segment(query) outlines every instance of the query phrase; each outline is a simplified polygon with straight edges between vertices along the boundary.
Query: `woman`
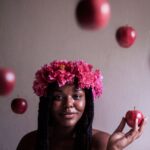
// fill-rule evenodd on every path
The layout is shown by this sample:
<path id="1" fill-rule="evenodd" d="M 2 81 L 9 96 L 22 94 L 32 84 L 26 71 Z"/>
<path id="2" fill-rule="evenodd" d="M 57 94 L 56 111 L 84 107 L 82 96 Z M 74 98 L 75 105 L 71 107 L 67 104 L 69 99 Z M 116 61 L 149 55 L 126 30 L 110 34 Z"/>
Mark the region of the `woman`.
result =
<path id="1" fill-rule="evenodd" d="M 56 60 L 51 63 L 43 66 L 40 70 L 37 71 L 33 85 L 34 92 L 40 97 L 39 109 L 38 120 L 38 129 L 24 136 L 18 145 L 17 150 L 122 150 L 136 139 L 142 134 L 144 127 L 146 123 L 146 119 L 144 119 L 142 125 L 138 128 L 138 120 L 136 119 L 135 127 L 126 133 L 122 132 L 126 123 L 125 119 L 123 118 L 119 126 L 112 135 L 92 128 L 92 124 L 94 115 L 94 99 L 102 94 L 102 76 L 99 70 L 94 71 L 92 65 L 89 64 L 83 61 L 65 61 L 67 60 L 58 61 Z"/>

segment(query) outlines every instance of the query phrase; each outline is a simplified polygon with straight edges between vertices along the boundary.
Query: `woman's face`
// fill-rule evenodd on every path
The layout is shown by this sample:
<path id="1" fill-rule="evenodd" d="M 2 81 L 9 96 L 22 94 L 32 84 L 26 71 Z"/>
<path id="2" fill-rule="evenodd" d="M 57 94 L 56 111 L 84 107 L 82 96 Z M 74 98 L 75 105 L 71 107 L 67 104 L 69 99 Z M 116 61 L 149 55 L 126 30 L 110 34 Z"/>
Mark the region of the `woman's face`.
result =
<path id="1" fill-rule="evenodd" d="M 64 127 L 74 127 L 77 123 L 83 114 L 85 107 L 85 94 L 84 90 L 77 88 L 76 89 L 74 85 L 66 85 L 62 87 L 61 87 L 54 91 L 53 96 L 53 101 L 51 111 L 52 109 L 52 115 L 56 124 Z"/>

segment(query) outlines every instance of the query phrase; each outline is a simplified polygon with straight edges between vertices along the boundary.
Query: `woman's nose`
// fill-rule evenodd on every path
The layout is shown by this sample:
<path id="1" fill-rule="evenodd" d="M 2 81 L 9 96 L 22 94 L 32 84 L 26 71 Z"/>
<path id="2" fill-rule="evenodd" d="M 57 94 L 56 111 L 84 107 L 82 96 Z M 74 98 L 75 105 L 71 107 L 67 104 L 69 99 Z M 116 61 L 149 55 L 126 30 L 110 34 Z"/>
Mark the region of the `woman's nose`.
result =
<path id="1" fill-rule="evenodd" d="M 67 96 L 65 102 L 65 106 L 68 107 L 72 107 L 74 102 L 74 98 L 73 100 L 72 96 Z"/>

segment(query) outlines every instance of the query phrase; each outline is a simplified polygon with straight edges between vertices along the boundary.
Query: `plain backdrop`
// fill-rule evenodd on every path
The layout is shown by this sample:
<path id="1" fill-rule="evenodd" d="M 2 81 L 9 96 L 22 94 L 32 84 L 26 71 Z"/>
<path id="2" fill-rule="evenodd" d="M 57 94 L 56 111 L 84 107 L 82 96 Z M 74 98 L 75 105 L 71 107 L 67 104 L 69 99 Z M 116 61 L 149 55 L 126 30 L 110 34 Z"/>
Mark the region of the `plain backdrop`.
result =
<path id="1" fill-rule="evenodd" d="M 55 59 L 77 60 L 82 59 L 94 65 L 94 68 L 98 68 L 102 71 L 104 78 L 104 89 L 102 97 L 101 97 L 95 101 L 95 115 L 93 127 L 107 132 L 112 133 L 117 127 L 122 118 L 128 109 L 133 109 L 134 106 L 142 111 L 146 116 L 150 116 L 150 30 L 150 21 L 149 17 L 150 13 L 150 0 L 110 0 L 111 10 L 111 18 L 107 27 L 95 31 L 82 29 L 78 25 L 75 16 L 75 11 L 78 0 L 0 0 L 0 67 L 8 67 L 14 70 L 16 77 L 16 84 L 14 90 L 9 95 L 0 97 L 0 150 L 15 150 L 22 136 L 31 131 L 37 128 L 38 97 L 33 92 L 32 87 L 32 83 L 34 79 L 34 73 L 44 64 L 52 61 Z M 137 38 L 134 44 L 129 48 L 123 48 L 119 46 L 115 38 L 116 30 L 123 25 L 131 25 L 137 32 Z M 139 139 L 127 148 L 125 150 L 150 150 L 150 145 L 149 141 L 150 137 L 150 124 L 147 124 L 145 131 L 140 139 Z M 26 99 L 28 103 L 28 109 L 25 113 L 21 115 L 13 113 L 10 106 L 12 99 L 17 97 L 22 97 Z M 129 129 L 127 126 L 123 132 L 127 132 Z"/>

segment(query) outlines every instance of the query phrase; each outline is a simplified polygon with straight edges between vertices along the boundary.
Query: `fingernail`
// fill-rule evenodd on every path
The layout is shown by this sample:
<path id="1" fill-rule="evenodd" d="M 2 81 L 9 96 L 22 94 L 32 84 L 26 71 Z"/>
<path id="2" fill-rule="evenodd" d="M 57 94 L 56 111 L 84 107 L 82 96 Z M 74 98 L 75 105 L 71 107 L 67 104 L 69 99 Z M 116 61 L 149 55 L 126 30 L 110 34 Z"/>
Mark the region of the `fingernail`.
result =
<path id="1" fill-rule="evenodd" d="M 136 123 L 138 123 L 138 119 L 140 118 L 136 118 Z"/>
<path id="2" fill-rule="evenodd" d="M 124 117 L 122 117 L 122 120 L 126 120 L 126 118 Z"/>

